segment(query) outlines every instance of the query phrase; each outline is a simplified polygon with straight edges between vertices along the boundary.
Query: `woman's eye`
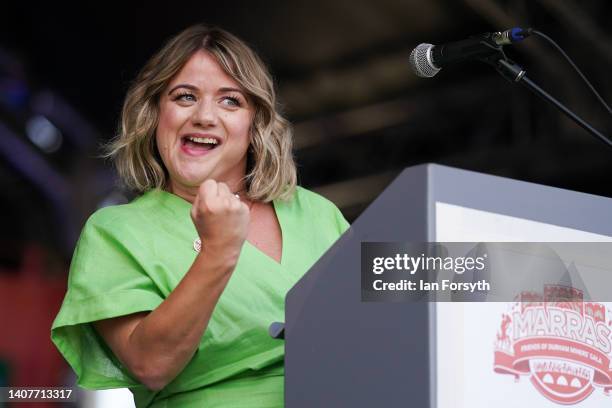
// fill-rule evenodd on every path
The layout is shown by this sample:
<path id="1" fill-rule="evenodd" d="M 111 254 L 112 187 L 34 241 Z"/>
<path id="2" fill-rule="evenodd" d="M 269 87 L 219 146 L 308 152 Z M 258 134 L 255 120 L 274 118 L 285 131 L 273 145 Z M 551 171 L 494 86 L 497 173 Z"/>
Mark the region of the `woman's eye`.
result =
<path id="1" fill-rule="evenodd" d="M 175 101 L 180 100 L 178 101 L 194 102 L 197 100 L 196 99 L 195 95 L 188 93 L 183 93 L 175 96 L 173 99 Z"/>
<path id="2" fill-rule="evenodd" d="M 226 105 L 231 106 L 237 107 L 241 106 L 239 99 L 235 97 L 228 96 L 223 98 L 222 103 Z"/>

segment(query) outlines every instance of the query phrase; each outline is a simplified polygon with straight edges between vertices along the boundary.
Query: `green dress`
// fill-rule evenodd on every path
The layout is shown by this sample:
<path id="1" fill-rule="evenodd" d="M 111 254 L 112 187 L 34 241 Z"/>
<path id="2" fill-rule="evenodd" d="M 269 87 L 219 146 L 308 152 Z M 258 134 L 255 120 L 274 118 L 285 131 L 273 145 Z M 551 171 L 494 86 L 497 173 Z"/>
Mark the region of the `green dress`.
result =
<path id="1" fill-rule="evenodd" d="M 348 228 L 348 224 L 334 204 L 314 193 L 299 187 L 290 201 L 274 201 L 274 208 L 282 231 L 282 256 L 280 264 L 246 241 L 234 272 L 214 311 L 194 357 L 174 380 L 159 392 L 150 391 L 135 380 L 109 349 L 90 323 L 99 320 L 155 309 L 177 285 L 192 264 L 197 254 L 193 245 L 198 235 L 190 217 L 191 204 L 179 197 L 161 190 L 151 190 L 128 204 L 103 208 L 92 215 L 83 229 L 73 256 L 65 299 L 52 327 L 51 337 L 56 346 L 77 374 L 79 385 L 85 388 L 100 389 L 127 387 L 132 391 L 138 407 L 268 407 L 282 407 L 284 384 L 284 341 L 270 338 L 268 328 L 271 322 L 284 320 L 284 298 L 287 292 L 336 240 Z"/>

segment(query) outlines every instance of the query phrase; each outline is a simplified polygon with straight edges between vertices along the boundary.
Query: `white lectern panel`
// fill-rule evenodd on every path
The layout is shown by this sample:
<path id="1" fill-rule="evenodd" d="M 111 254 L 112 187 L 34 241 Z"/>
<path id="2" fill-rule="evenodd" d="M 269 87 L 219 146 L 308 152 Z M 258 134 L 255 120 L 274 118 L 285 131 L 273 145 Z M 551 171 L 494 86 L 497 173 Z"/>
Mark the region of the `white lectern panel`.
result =
<path id="1" fill-rule="evenodd" d="M 612 397 L 605 390 L 612 391 L 608 358 L 612 358 L 612 351 L 605 347 L 601 354 L 586 355 L 593 363 L 580 364 L 563 359 L 563 353 L 556 350 L 546 358 L 523 359 L 521 372 L 516 372 L 517 376 L 508 373 L 509 364 L 501 368 L 494 352 L 501 343 L 511 343 L 513 338 L 506 336 L 508 323 L 503 319 L 508 318 L 512 303 L 436 303 L 436 344 L 434 369 L 436 384 L 434 405 L 438 408 L 517 408 L 574 406 L 581 408 L 596 408 L 612 405 Z M 437 202 L 435 208 L 435 241 L 440 242 L 612 242 L 612 237 L 449 204 Z M 604 324 L 610 327 L 612 303 L 599 303 L 606 313 Z M 555 347 L 561 347 L 565 344 L 563 339 L 554 338 Z M 608 377 L 598 369 L 608 365 Z M 534 335 L 532 346 L 538 346 L 538 338 Z M 567 342 L 568 352 L 573 352 L 572 345 Z M 502 373 L 493 370 L 496 366 L 501 369 Z"/>

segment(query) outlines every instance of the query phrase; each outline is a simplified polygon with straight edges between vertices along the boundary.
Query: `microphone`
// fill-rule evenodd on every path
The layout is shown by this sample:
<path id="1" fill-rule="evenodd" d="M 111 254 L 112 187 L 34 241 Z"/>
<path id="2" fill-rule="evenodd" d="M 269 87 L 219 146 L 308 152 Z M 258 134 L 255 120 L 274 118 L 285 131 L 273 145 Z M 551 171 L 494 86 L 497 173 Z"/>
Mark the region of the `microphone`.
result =
<path id="1" fill-rule="evenodd" d="M 483 59 L 500 53 L 502 45 L 509 45 L 523 40 L 531 34 L 532 29 L 525 29 L 516 27 L 501 32 L 485 33 L 465 40 L 453 42 L 435 46 L 431 44 L 425 43 L 420 44 L 412 50 L 409 59 L 411 68 L 417 76 L 426 78 L 435 76 L 442 68 L 455 63 L 467 60 L 478 59 Z"/>

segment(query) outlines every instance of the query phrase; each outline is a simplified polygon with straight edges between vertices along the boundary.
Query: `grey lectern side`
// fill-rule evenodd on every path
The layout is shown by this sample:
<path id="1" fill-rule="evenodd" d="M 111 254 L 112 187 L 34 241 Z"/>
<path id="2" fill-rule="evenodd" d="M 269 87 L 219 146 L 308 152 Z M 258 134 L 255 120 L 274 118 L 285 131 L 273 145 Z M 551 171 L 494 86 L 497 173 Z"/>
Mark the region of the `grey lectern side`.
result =
<path id="1" fill-rule="evenodd" d="M 426 164 L 405 169 L 364 212 L 338 241 L 289 292 L 286 297 L 285 346 L 285 400 L 287 408 L 339 407 L 437 407 L 436 390 L 435 304 L 419 303 L 382 303 L 361 301 L 360 242 L 383 242 L 400 241 L 436 242 L 436 203 L 442 203 L 530 220 L 612 237 L 612 200 L 605 198 L 436 165 Z"/>

